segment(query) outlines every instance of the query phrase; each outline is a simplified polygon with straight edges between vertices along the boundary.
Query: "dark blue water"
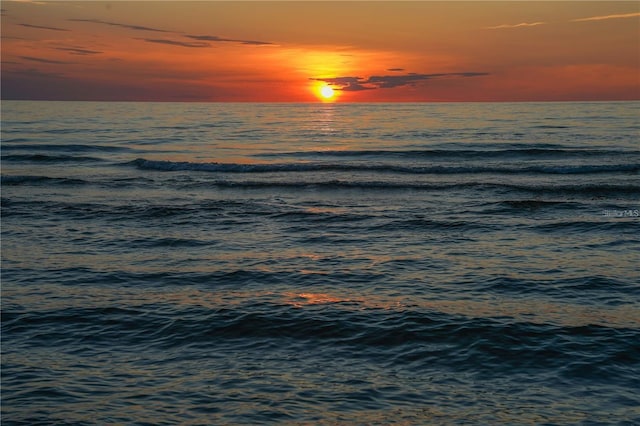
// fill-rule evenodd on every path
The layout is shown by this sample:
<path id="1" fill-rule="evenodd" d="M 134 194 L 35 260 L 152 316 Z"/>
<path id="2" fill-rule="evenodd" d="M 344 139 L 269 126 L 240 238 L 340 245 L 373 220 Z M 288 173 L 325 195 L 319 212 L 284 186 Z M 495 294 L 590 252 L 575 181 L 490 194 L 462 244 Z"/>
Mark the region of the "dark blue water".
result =
<path id="1" fill-rule="evenodd" d="M 10 424 L 640 424 L 640 103 L 394 104 L 346 105 L 2 102 L 2 422 Z"/>

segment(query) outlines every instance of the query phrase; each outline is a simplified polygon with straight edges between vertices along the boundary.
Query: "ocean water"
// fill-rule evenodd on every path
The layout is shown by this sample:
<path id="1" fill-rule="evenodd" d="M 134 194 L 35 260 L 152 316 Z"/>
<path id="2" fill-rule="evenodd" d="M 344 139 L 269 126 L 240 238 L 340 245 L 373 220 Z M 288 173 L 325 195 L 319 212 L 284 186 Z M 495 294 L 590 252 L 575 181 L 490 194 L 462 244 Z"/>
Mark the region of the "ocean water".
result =
<path id="1" fill-rule="evenodd" d="M 2 102 L 2 173 L 2 424 L 250 424 L 405 424 L 581 424 L 640 424 L 640 103 L 277 104 Z"/>

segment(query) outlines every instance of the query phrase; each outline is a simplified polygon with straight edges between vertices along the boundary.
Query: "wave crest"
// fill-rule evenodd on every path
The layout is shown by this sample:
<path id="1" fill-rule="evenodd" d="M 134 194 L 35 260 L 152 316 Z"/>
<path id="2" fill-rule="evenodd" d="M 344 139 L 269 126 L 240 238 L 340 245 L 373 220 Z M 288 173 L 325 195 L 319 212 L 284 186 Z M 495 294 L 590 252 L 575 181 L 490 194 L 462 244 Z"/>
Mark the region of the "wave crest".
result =
<path id="1" fill-rule="evenodd" d="M 506 174 L 581 174 L 604 173 L 640 173 L 640 163 L 623 164 L 561 165 L 524 165 L 520 167 L 514 166 L 488 166 L 478 165 L 458 166 L 436 165 L 408 165 L 386 164 L 340 163 L 279 163 L 259 164 L 179 162 L 164 160 L 150 160 L 139 158 L 129 163 L 142 170 L 175 171 L 189 171 L 223 173 L 250 173 L 295 172 L 340 171 L 365 172 L 387 172 L 409 174 L 485 174 L 489 173 Z"/>

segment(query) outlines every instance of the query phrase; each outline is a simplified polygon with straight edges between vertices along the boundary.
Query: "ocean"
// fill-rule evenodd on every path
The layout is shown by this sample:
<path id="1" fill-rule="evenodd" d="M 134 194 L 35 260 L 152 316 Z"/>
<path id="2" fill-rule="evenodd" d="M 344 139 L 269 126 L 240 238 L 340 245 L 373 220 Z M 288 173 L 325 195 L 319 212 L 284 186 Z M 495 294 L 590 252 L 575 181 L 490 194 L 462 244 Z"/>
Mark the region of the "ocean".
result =
<path id="1" fill-rule="evenodd" d="M 640 102 L 346 104 L 154 103 L 46 102 L 2 101 L 1 137 L 2 423 L 8 425 L 180 424 L 191 425 L 429 425 L 524 424 L 551 425 L 640 424 Z"/>

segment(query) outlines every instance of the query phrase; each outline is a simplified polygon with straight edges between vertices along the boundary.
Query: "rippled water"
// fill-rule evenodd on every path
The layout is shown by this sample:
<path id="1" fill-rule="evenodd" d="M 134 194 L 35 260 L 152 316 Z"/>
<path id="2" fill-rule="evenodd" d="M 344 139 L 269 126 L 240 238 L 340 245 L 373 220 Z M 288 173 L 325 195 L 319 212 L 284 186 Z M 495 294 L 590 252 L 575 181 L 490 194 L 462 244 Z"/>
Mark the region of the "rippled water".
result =
<path id="1" fill-rule="evenodd" d="M 345 105 L 2 102 L 2 421 L 7 424 L 630 424 L 640 423 L 640 103 L 396 104 Z"/>

